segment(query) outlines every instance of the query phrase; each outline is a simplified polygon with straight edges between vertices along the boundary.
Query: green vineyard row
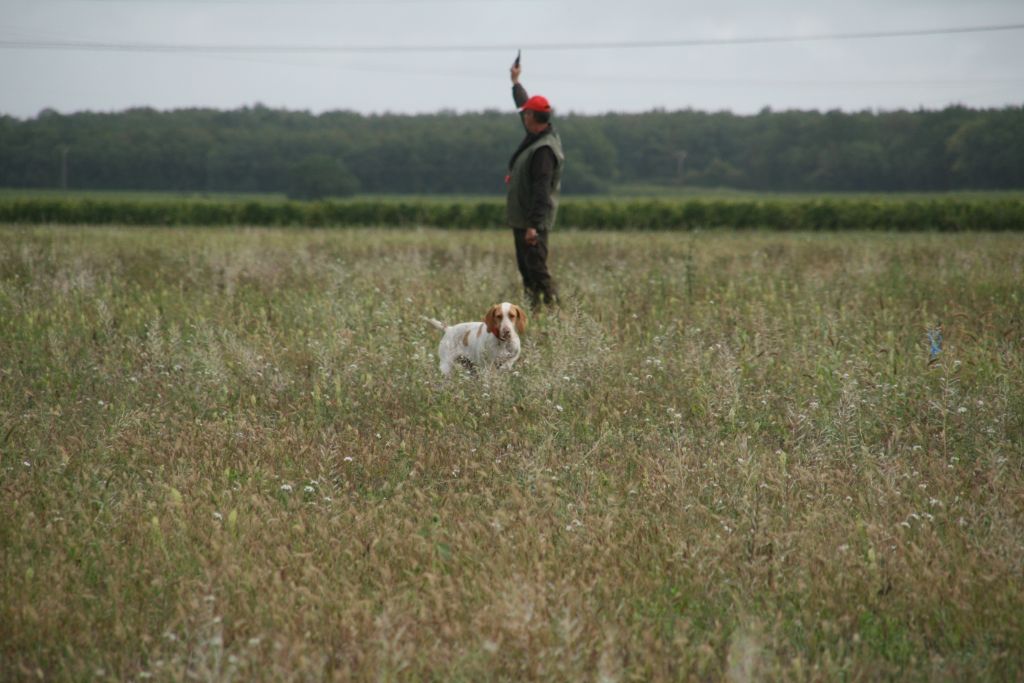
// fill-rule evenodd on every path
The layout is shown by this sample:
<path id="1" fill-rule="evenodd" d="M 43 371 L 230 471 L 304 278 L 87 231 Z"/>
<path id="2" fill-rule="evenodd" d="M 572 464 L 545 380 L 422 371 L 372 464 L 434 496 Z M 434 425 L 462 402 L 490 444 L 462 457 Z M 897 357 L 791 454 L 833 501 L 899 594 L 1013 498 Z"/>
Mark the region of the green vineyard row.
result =
<path id="1" fill-rule="evenodd" d="M 747 228 L 781 230 L 824 230 L 869 229 L 903 231 L 1018 231 L 1024 229 L 1024 199 L 952 199 L 881 201 L 868 199 L 664 200 L 646 199 L 613 201 L 563 200 L 557 221 L 560 227 L 605 230 L 690 230 L 708 228 Z M 429 227 L 459 229 L 501 228 L 505 225 L 504 204 L 498 200 L 358 200 L 307 202 L 267 202 L 245 201 L 16 198 L 0 200 L 0 223 L 32 224 L 170 226 L 365 227 Z"/>

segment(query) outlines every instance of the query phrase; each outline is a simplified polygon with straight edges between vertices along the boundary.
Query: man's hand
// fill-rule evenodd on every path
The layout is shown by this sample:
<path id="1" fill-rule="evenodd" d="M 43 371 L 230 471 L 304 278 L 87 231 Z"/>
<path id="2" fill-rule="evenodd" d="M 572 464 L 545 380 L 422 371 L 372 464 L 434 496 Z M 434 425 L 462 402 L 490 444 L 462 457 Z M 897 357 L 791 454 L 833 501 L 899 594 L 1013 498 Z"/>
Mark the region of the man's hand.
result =
<path id="1" fill-rule="evenodd" d="M 521 71 L 521 66 L 513 65 L 510 70 L 511 79 L 513 84 L 518 84 Z"/>
<path id="2" fill-rule="evenodd" d="M 536 229 L 532 227 L 527 227 L 525 234 L 525 243 L 531 246 L 535 246 L 538 242 L 538 234 Z"/>

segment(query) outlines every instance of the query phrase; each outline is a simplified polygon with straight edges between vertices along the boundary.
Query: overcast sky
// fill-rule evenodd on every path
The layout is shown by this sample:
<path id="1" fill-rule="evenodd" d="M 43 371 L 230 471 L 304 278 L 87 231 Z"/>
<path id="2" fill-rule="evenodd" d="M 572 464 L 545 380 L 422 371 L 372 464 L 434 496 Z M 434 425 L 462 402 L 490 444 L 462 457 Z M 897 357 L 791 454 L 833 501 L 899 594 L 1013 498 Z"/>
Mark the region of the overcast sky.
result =
<path id="1" fill-rule="evenodd" d="M 523 46 L 523 83 L 532 94 L 545 94 L 559 112 L 590 113 L 688 108 L 753 114 L 761 109 L 934 109 L 957 103 L 978 108 L 1024 104 L 1024 29 L 847 40 L 648 47 L 636 43 L 728 40 L 910 31 L 1024 24 L 1024 0 L 721 0 L 700 2 L 651 0 L 0 0 L 0 112 L 25 119 L 48 107 L 62 111 L 115 111 L 136 106 L 234 108 L 257 103 L 294 110 L 420 113 L 446 109 L 460 112 L 511 108 L 507 73 L 517 45 Z M 194 46 L 331 47 L 329 52 L 201 52 Z M 173 46 L 174 52 L 124 51 L 125 44 Z M 57 48 L 83 42 L 118 48 L 114 51 Z M 450 51 L 389 50 L 422 46 L 454 49 Z M 576 46 L 610 43 L 628 45 L 587 50 Z"/>

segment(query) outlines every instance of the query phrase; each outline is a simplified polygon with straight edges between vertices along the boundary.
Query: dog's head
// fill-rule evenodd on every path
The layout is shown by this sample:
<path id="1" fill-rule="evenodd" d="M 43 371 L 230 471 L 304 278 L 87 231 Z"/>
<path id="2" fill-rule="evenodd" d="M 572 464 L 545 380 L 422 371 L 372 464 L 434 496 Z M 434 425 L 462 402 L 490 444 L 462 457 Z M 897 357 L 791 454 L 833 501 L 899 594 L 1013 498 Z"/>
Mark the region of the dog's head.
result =
<path id="1" fill-rule="evenodd" d="M 522 334 L 526 330 L 527 317 L 525 311 L 518 306 L 507 302 L 491 306 L 484 319 L 488 331 L 504 342 L 509 340 L 513 333 Z"/>

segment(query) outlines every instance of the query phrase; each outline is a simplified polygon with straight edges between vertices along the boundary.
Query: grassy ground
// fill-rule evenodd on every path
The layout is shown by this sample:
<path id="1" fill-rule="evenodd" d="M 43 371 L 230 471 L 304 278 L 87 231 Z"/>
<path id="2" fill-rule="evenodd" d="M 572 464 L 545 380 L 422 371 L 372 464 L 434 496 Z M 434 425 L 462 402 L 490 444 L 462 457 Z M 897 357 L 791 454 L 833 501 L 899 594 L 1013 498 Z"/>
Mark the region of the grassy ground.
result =
<path id="1" fill-rule="evenodd" d="M 493 301 L 519 299 L 510 237 L 496 232 L 0 229 L 0 679 L 261 680 L 359 679 L 526 680 L 738 680 L 1017 679 L 1024 677 L 1024 317 L 1024 241 L 1009 235 L 558 233 L 552 237 L 553 267 L 566 296 L 560 311 L 533 315 L 516 373 L 440 380 L 434 355 L 438 333 L 417 319 L 422 312 L 450 321 L 478 318 Z M 932 360 L 927 332 L 942 324 L 943 348 Z"/>
<path id="2" fill-rule="evenodd" d="M 613 186 L 608 194 L 590 195 L 566 195 L 571 200 L 622 201 L 653 198 L 669 201 L 709 200 L 774 201 L 780 200 L 805 201 L 819 199 L 838 200 L 909 201 L 962 200 L 1003 200 L 1024 198 L 1024 190 L 992 191 L 908 192 L 877 193 L 861 192 L 767 192 L 738 190 L 727 188 L 713 188 L 643 184 Z M 167 191 L 93 190 L 74 190 L 15 188 L 0 188 L 0 199 L 86 199 L 116 201 L 177 201 L 182 199 L 220 201 L 284 202 L 288 198 L 282 193 L 178 192 Z M 443 195 L 363 194 L 352 198 L 357 200 L 434 202 L 447 203 L 453 201 L 504 201 L 504 195 L 499 193 L 488 195 Z"/>

